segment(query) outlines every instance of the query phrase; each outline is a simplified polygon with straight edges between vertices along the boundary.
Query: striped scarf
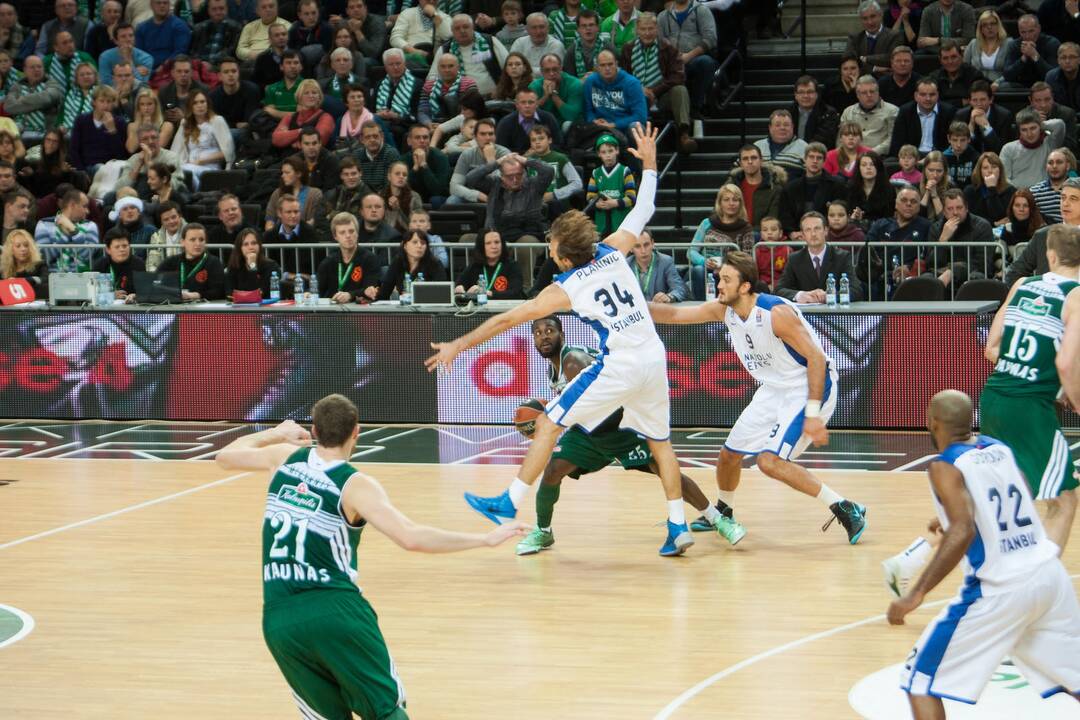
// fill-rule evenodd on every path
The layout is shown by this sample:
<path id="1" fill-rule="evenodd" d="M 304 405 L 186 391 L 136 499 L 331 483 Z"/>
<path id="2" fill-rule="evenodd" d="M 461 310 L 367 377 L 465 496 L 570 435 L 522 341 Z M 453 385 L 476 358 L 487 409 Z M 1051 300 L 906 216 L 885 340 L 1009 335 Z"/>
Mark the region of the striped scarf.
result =
<path id="1" fill-rule="evenodd" d="M 472 51 L 474 55 L 484 53 L 490 51 L 490 45 L 483 35 L 476 32 L 472 46 Z M 451 40 L 449 46 L 449 50 L 458 59 L 461 72 L 464 72 L 465 64 L 461 48 L 456 40 Z"/>
<path id="2" fill-rule="evenodd" d="M 399 14 L 403 11 L 412 7 L 415 5 L 415 0 L 389 0 L 387 4 L 387 14 L 392 15 Z"/>
<path id="3" fill-rule="evenodd" d="M 441 117 L 440 113 L 441 103 L 440 99 L 443 95 L 456 96 L 462 79 L 462 74 L 460 70 L 450 87 L 444 91 L 442 89 L 443 83 L 440 79 L 436 79 L 433 84 L 428 98 L 430 114 L 432 118 L 436 118 Z"/>
<path id="4" fill-rule="evenodd" d="M 438 0 L 437 5 L 438 10 L 451 16 L 465 12 L 464 11 L 464 0 Z"/>
<path id="5" fill-rule="evenodd" d="M 549 16 L 551 34 L 562 42 L 566 46 L 577 37 L 577 31 L 576 18 L 571 20 L 564 9 L 559 9 Z"/>
<path id="6" fill-rule="evenodd" d="M 77 55 L 72 57 L 65 66 L 64 62 L 54 54 L 50 54 L 45 68 L 47 77 L 51 78 L 56 80 L 60 86 L 62 91 L 66 93 L 69 85 L 73 83 L 75 70 L 79 63 L 79 59 Z"/>
<path id="7" fill-rule="evenodd" d="M 39 110 L 33 112 L 17 115 L 15 119 L 18 126 L 21 132 L 27 132 L 44 133 L 46 129 L 46 123 L 44 111 Z M 34 86 L 26 85 L 26 92 L 23 94 L 32 94 L 46 92 L 48 88 L 47 80 L 43 81 Z"/>
<path id="8" fill-rule="evenodd" d="M 343 88 L 339 77 L 335 72 L 330 85 L 330 94 L 340 99 L 344 99 L 342 92 Z M 346 80 L 346 85 L 351 86 L 357 82 L 353 73 L 350 72 Z"/>
<path id="9" fill-rule="evenodd" d="M 396 86 L 392 88 L 392 79 L 388 76 L 380 83 L 377 93 L 376 110 L 388 108 L 403 117 L 411 117 L 410 103 L 416 80 L 410 71 L 406 71 Z"/>
<path id="10" fill-rule="evenodd" d="M 598 53 L 605 46 L 602 38 L 598 36 L 594 45 L 587 55 L 584 46 L 578 41 L 575 54 L 575 67 L 577 76 L 581 78 L 593 70 L 595 63 L 595 58 Z"/>
<path id="11" fill-rule="evenodd" d="M 631 57 L 632 74 L 639 79 L 643 88 L 650 88 L 660 83 L 662 77 L 658 53 L 659 43 L 655 42 L 648 48 L 644 47 L 638 39 L 633 45 Z"/>
<path id="12" fill-rule="evenodd" d="M 93 107 L 92 96 L 93 88 L 84 93 L 80 88 L 73 86 L 65 96 L 63 103 L 60 122 L 59 124 L 70 131 L 73 127 L 75 121 L 78 116 L 84 113 L 92 111 Z"/>

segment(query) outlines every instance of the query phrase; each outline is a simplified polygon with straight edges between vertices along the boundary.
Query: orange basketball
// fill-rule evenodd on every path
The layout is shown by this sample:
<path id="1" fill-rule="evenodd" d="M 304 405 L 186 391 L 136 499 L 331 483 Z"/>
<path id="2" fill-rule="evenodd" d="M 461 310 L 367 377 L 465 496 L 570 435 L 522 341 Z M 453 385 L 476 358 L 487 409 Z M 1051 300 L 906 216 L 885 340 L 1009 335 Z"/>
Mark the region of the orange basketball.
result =
<path id="1" fill-rule="evenodd" d="M 536 418 L 544 412 L 545 403 L 539 399 L 531 398 L 520 403 L 514 414 L 514 423 L 517 430 L 523 435 L 528 438 L 532 437 L 535 431 Z"/>

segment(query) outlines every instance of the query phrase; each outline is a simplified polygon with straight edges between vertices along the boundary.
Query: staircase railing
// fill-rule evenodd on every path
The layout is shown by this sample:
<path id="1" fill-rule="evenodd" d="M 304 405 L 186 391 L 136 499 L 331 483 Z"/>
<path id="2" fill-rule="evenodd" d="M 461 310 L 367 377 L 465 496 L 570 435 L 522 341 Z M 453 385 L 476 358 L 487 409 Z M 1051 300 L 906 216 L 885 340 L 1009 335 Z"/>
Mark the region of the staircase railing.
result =
<path id="1" fill-rule="evenodd" d="M 807 7 L 806 0 L 800 0 L 800 13 L 788 29 L 783 33 L 784 39 L 790 39 L 797 29 L 800 31 L 801 75 L 807 74 L 806 29 Z M 778 11 L 782 13 L 785 4 L 792 0 L 779 0 L 778 5 Z"/>
<path id="2" fill-rule="evenodd" d="M 715 72 L 713 82 L 713 88 L 722 87 L 728 82 L 728 70 L 734 63 L 736 70 L 736 81 L 732 84 L 726 96 L 717 103 L 717 114 L 726 109 L 738 94 L 741 103 L 740 122 L 740 132 L 742 144 L 746 144 L 746 114 L 744 86 L 744 65 L 741 53 L 736 48 L 731 50 Z"/>

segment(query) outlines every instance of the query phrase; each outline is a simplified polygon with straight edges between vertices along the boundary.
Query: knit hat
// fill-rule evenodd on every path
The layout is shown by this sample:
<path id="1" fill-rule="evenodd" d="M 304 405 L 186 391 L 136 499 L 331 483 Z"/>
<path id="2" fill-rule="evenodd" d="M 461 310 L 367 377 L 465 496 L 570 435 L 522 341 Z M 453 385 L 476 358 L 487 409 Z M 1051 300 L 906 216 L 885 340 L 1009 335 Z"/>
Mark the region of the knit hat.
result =
<path id="1" fill-rule="evenodd" d="M 137 197 L 132 197 L 128 196 L 117 200 L 112 211 L 109 214 L 109 220 L 115 222 L 118 218 L 121 211 L 126 207 L 131 206 L 135 207 L 142 213 L 144 209 L 143 201 Z"/>
<path id="2" fill-rule="evenodd" d="M 619 142 L 613 135 L 605 133 L 598 138 L 595 145 L 595 149 L 599 150 L 601 146 L 606 144 L 613 145 L 618 150 L 620 146 Z"/>

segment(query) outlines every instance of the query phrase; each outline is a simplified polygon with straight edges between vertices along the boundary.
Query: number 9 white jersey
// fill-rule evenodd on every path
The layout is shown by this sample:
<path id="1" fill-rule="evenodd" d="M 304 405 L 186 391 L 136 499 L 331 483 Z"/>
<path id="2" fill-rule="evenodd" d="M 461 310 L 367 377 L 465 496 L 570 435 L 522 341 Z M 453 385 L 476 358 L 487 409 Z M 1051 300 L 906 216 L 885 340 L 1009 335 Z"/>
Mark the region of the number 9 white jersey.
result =
<path id="1" fill-rule="evenodd" d="M 1023 583 L 1032 576 L 1041 564 L 1057 557 L 1059 549 L 1046 535 L 1033 503 L 1028 486 L 1017 465 L 1011 449 L 1003 443 L 986 435 L 979 435 L 975 443 L 955 443 L 942 452 L 939 459 L 953 465 L 963 476 L 965 485 L 973 500 L 976 535 L 965 555 L 965 585 L 979 585 L 984 596 L 1000 593 Z M 948 525 L 944 510 L 932 492 L 936 510 L 943 527 L 947 529 Z"/>
<path id="2" fill-rule="evenodd" d="M 573 312 L 592 327 L 598 335 L 600 349 L 604 354 L 645 353 L 658 352 L 661 358 L 666 356 L 664 348 L 658 336 L 639 283 L 624 255 L 615 248 L 599 242 L 594 260 L 588 264 L 559 274 L 553 279 L 570 297 Z"/>

